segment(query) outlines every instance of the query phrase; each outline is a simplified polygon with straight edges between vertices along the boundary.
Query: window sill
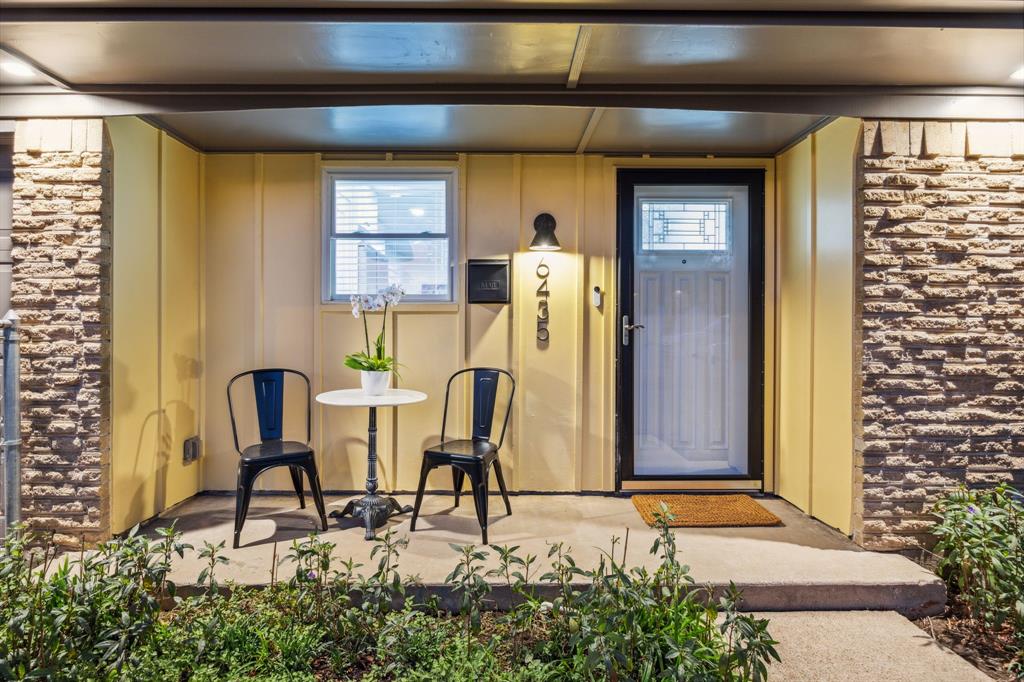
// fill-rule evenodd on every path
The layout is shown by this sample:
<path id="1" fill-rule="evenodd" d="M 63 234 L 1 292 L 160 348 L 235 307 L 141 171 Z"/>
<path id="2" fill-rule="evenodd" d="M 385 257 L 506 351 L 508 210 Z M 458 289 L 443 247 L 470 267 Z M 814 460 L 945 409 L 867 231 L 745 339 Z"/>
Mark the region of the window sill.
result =
<path id="1" fill-rule="evenodd" d="M 406 302 L 402 301 L 397 308 L 390 309 L 392 313 L 403 314 L 453 313 L 459 312 L 461 305 L 456 302 Z M 343 312 L 351 315 L 351 304 L 346 301 L 321 301 L 320 306 L 321 312 Z M 366 312 L 365 314 L 372 316 L 379 315 L 381 311 Z"/>

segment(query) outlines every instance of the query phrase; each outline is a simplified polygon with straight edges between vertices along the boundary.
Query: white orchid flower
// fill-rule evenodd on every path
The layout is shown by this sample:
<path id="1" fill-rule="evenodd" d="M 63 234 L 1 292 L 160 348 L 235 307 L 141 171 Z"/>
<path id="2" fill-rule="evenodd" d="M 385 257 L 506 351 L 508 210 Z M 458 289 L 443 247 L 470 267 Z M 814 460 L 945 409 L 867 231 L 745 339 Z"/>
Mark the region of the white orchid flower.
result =
<path id="1" fill-rule="evenodd" d="M 382 289 L 381 288 L 379 295 L 383 297 L 385 301 L 389 306 L 393 306 L 397 305 L 405 293 L 400 284 L 392 284 Z"/>

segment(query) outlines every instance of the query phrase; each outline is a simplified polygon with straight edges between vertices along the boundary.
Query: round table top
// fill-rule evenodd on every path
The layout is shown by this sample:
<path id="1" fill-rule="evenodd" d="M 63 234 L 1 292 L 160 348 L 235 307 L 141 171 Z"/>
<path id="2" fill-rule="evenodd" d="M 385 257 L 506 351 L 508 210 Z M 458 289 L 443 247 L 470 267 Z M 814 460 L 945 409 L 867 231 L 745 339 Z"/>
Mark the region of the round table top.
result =
<path id="1" fill-rule="evenodd" d="M 394 406 L 421 402 L 427 400 L 427 395 L 419 391 L 404 389 L 388 389 L 380 395 L 368 395 L 361 389 L 339 389 L 318 394 L 315 399 L 319 403 L 331 406 L 371 407 Z"/>

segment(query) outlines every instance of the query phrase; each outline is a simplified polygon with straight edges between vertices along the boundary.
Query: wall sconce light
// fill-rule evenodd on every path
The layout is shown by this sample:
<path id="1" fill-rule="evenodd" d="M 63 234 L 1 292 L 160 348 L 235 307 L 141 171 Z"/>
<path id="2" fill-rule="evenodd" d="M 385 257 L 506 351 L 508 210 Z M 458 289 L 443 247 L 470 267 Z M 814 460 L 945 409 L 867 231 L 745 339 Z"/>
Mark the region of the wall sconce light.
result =
<path id="1" fill-rule="evenodd" d="M 554 233 L 556 226 L 556 220 L 550 213 L 541 213 L 534 219 L 534 228 L 536 233 L 532 241 L 529 246 L 529 250 L 540 251 L 557 251 L 561 249 L 560 245 Z"/>

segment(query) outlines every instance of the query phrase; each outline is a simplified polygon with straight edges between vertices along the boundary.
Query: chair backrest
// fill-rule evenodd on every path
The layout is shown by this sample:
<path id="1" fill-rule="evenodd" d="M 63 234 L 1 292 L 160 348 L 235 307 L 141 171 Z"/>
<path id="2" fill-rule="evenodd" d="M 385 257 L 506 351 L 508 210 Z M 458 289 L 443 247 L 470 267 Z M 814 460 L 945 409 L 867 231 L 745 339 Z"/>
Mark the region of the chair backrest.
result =
<path id="1" fill-rule="evenodd" d="M 499 449 L 504 439 L 510 415 L 515 389 L 515 380 L 509 371 L 497 368 L 477 367 L 457 371 L 449 378 L 446 388 L 444 410 L 440 440 L 445 441 L 449 398 L 453 381 L 461 375 L 472 372 L 472 413 L 471 436 L 474 441 L 491 441 L 492 426 L 499 388 L 502 376 L 506 377 L 511 386 L 498 444 Z"/>
<path id="2" fill-rule="evenodd" d="M 283 436 L 284 396 L 285 373 L 295 374 L 304 381 L 306 386 L 306 415 L 307 445 L 311 440 L 311 387 L 309 379 L 305 374 L 297 370 L 282 368 L 267 368 L 244 371 L 234 376 L 227 385 L 227 395 L 230 419 L 235 448 L 241 455 L 231 390 L 233 384 L 242 377 L 251 376 L 252 380 L 258 425 L 261 441 L 281 440 Z"/>

